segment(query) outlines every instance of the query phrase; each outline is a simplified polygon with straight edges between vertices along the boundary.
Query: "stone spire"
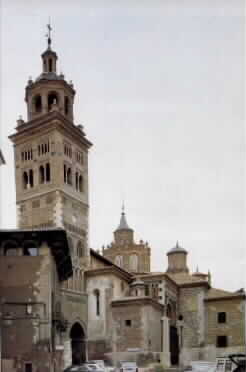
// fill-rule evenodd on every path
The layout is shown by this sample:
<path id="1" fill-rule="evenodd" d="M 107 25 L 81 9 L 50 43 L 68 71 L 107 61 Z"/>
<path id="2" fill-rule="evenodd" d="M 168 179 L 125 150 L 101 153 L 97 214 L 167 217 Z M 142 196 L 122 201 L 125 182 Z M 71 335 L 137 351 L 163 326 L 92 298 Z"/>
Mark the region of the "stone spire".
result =
<path id="1" fill-rule="evenodd" d="M 122 209 L 121 217 L 120 219 L 120 223 L 117 229 L 116 230 L 116 231 L 121 230 L 129 230 L 129 229 L 131 230 L 127 223 L 125 213 L 125 209 L 124 204 L 123 202 Z"/>
<path id="2" fill-rule="evenodd" d="M 124 205 L 123 203 L 120 221 L 120 223 L 116 230 L 114 232 L 115 242 L 121 244 L 123 244 L 123 242 L 129 244 L 133 243 L 133 229 L 131 229 L 128 225 L 126 218 Z"/>

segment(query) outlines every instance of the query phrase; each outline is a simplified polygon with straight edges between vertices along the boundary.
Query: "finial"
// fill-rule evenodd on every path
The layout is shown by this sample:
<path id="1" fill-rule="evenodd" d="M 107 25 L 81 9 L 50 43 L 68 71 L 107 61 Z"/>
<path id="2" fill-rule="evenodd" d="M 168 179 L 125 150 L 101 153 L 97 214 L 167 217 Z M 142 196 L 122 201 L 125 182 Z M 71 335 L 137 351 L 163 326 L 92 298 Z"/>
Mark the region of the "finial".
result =
<path id="1" fill-rule="evenodd" d="M 122 214 L 126 213 L 125 212 L 125 208 L 124 201 L 123 199 L 122 206 Z"/>
<path id="2" fill-rule="evenodd" d="M 197 274 L 199 271 L 198 266 L 197 264 L 196 270 Z"/>
<path id="3" fill-rule="evenodd" d="M 179 248 L 179 244 L 177 239 L 176 246 L 176 248 Z"/>
<path id="4" fill-rule="evenodd" d="M 48 44 L 48 49 L 50 49 L 52 39 L 51 41 L 51 33 L 52 29 L 50 20 L 50 16 L 49 18 L 49 24 L 48 22 L 47 27 L 48 31 L 46 35 Z"/>

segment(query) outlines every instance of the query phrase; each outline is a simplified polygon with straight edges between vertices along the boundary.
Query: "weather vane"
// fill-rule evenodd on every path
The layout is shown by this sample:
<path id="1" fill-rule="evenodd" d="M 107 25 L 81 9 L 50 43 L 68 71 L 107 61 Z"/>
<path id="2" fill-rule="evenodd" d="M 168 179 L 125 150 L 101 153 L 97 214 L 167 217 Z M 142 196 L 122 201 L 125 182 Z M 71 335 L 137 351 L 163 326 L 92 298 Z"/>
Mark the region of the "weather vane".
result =
<path id="1" fill-rule="evenodd" d="M 49 23 L 47 25 L 48 31 L 46 35 L 48 42 L 48 48 L 50 48 L 51 44 L 51 33 L 52 29 L 50 20 L 49 18 Z"/>

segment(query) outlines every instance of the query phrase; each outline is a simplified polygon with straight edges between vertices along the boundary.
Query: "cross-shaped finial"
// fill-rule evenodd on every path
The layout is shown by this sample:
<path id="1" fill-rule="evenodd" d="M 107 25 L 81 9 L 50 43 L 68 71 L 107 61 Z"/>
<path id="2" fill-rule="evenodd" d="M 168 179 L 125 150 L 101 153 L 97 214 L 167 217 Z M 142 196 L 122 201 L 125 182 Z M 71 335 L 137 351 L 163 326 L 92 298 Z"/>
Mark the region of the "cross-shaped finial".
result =
<path id="1" fill-rule="evenodd" d="M 49 23 L 47 25 L 48 33 L 46 35 L 48 43 L 48 48 L 50 48 L 51 44 L 51 33 L 52 29 L 50 19 L 49 17 Z"/>

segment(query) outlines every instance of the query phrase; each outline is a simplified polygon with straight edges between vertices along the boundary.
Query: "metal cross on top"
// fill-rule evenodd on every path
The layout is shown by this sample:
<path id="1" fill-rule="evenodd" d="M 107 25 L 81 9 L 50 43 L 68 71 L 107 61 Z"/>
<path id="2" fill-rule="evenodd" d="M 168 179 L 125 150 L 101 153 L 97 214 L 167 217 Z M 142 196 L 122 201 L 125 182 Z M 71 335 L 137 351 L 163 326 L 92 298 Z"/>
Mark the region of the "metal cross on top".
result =
<path id="1" fill-rule="evenodd" d="M 48 25 L 47 23 L 48 33 L 46 35 L 48 42 L 48 48 L 50 48 L 51 44 L 51 34 L 52 28 L 50 23 L 50 19 Z"/>

